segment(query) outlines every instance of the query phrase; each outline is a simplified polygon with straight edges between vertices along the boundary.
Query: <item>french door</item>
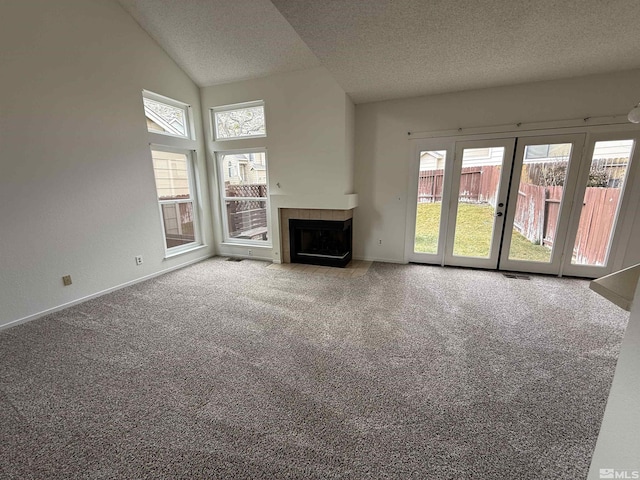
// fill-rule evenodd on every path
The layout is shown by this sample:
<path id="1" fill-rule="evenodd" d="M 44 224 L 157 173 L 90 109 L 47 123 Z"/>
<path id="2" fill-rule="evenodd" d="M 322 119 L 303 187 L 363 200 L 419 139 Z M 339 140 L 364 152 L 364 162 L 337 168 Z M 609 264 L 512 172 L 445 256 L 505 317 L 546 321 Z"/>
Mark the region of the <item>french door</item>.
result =
<path id="1" fill-rule="evenodd" d="M 583 134 L 519 138 L 512 169 L 511 187 L 508 201 L 509 207 L 505 224 L 500 262 L 500 269 L 541 273 L 559 273 L 566 240 L 580 162 L 585 138 Z"/>
<path id="2" fill-rule="evenodd" d="M 465 141 L 451 139 L 422 141 L 415 144 L 414 169 L 409 192 L 414 201 L 409 204 L 407 222 L 407 260 L 415 262 L 539 273 L 597 276 L 608 273 L 613 265 L 611 253 L 618 232 L 623 229 L 617 218 L 635 202 L 628 196 L 626 181 L 636 167 L 631 162 L 638 139 L 638 132 L 613 134 L 572 134 L 499 138 Z"/>
<path id="3" fill-rule="evenodd" d="M 461 159 L 453 164 L 451 188 L 451 198 L 448 208 L 448 229 L 446 233 L 444 259 L 446 264 L 493 269 L 497 268 L 504 222 L 504 215 L 508 192 L 515 139 L 506 139 L 460 142 L 456 142 L 454 158 Z"/>

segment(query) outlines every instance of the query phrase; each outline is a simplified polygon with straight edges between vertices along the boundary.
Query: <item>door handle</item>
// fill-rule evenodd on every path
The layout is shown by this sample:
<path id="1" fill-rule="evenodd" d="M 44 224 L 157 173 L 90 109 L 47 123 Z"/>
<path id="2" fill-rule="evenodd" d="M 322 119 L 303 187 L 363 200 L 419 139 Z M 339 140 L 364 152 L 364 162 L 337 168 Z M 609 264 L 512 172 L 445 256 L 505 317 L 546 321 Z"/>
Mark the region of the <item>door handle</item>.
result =
<path id="1" fill-rule="evenodd" d="M 498 212 L 494 215 L 498 217 L 499 217 L 503 216 L 503 212 Z"/>

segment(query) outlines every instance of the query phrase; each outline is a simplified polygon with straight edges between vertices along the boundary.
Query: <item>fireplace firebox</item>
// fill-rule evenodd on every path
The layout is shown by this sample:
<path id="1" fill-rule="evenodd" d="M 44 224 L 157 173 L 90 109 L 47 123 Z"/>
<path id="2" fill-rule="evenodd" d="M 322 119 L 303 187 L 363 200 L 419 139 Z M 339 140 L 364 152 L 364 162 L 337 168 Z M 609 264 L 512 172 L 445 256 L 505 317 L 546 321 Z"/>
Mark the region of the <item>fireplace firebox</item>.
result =
<path id="1" fill-rule="evenodd" d="M 352 219 L 340 221 L 289 219 L 289 231 L 291 263 L 296 263 L 340 267 L 344 267 L 352 260 Z"/>

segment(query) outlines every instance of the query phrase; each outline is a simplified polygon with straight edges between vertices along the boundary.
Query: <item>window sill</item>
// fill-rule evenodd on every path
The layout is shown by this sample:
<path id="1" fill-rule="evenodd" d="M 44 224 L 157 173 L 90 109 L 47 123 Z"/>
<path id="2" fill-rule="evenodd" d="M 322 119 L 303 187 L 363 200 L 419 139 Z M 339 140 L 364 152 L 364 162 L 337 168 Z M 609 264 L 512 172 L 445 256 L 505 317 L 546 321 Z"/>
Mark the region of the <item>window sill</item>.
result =
<path id="1" fill-rule="evenodd" d="M 260 248 L 269 249 L 274 248 L 272 244 L 257 243 L 243 242 L 235 242 L 225 241 L 220 244 L 220 245 L 225 246 L 239 247 L 243 247 Z"/>
<path id="2" fill-rule="evenodd" d="M 189 253 L 207 248 L 207 245 L 201 244 L 191 247 L 186 249 L 173 252 L 166 253 L 164 259 L 165 260 L 167 260 L 184 254 Z"/>

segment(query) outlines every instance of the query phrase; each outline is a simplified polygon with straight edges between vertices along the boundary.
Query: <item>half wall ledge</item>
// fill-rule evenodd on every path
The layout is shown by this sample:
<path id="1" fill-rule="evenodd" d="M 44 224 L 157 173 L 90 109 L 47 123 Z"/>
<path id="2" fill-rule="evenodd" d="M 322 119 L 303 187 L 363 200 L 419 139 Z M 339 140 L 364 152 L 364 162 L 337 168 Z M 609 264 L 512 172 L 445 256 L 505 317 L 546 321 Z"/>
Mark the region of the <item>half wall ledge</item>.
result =
<path id="1" fill-rule="evenodd" d="M 634 296 L 640 275 L 640 264 L 638 264 L 613 273 L 590 282 L 590 289 L 627 311 L 630 311 L 634 300 L 640 301 L 640 299 L 634 299 Z"/>

